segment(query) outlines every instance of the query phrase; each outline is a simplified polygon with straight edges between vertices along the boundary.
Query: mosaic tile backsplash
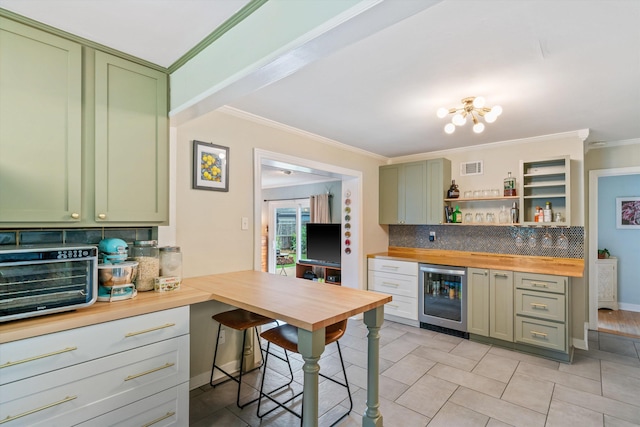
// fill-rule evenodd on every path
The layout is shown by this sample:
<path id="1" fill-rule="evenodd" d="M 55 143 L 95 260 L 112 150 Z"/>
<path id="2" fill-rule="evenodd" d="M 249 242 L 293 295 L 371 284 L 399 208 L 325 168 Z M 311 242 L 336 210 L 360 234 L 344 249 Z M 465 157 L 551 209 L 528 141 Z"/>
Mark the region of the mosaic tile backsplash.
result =
<path id="1" fill-rule="evenodd" d="M 405 225 L 389 225 L 389 246 L 416 248 L 450 250 L 533 256 L 546 256 L 562 258 L 584 258 L 584 227 L 557 228 L 488 226 L 455 225 L 411 226 Z M 436 239 L 433 243 L 429 241 L 429 234 L 432 230 L 436 232 Z"/>
<path id="2" fill-rule="evenodd" d="M 5 245 L 57 244 L 72 243 L 93 244 L 97 245 L 104 238 L 119 238 L 130 244 L 137 240 L 156 240 L 158 235 L 157 227 L 133 227 L 131 228 L 92 228 L 80 229 L 76 228 L 62 229 L 0 229 L 0 246 Z"/>

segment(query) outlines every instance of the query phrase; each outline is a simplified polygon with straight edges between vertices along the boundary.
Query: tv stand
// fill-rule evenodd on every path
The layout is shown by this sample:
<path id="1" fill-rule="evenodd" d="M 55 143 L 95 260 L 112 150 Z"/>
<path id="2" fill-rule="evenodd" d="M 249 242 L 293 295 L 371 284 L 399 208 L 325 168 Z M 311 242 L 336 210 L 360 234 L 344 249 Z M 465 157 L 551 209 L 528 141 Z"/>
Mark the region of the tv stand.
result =
<path id="1" fill-rule="evenodd" d="M 307 261 L 303 260 L 296 263 L 296 278 L 304 278 L 304 272 L 311 271 L 319 278 L 325 279 L 325 283 L 341 285 L 340 276 L 341 278 L 341 267 L 336 265 L 313 261 Z M 328 280 L 328 276 L 334 276 L 338 278 L 338 281 Z"/>

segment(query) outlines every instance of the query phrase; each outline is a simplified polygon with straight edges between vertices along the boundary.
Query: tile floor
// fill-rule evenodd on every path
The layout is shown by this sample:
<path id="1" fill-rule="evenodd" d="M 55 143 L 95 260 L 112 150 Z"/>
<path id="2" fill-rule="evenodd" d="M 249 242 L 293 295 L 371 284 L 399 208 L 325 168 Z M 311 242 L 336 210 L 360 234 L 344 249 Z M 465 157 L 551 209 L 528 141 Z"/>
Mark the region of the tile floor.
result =
<path id="1" fill-rule="evenodd" d="M 602 426 L 611 427 L 640 426 L 640 340 L 590 331 L 589 351 L 575 350 L 573 363 L 569 365 L 392 322 L 386 321 L 381 332 L 380 367 L 380 407 L 386 427 L 439 426 L 564 426 L 579 427 Z M 239 410 L 235 405 L 236 383 L 229 382 L 214 388 L 207 385 L 190 391 L 190 423 L 191 427 L 299 426 L 299 419 L 279 408 L 261 421 L 256 415 L 256 403 Z M 361 321 L 350 320 L 346 335 L 340 340 L 354 403 L 350 416 L 342 420 L 337 426 L 360 426 L 366 397 L 366 328 Z M 346 389 L 320 378 L 320 426 L 328 426 L 347 409 Z M 336 348 L 334 343 L 327 347 L 320 361 L 322 371 L 337 378 L 342 375 Z M 266 381 L 272 389 L 286 381 L 286 366 L 273 357 L 269 362 Z M 243 399 L 257 397 L 261 372 L 257 370 L 244 377 Z M 282 392 L 278 397 L 291 396 L 302 389 L 302 361 L 298 356 L 293 363 L 295 381 L 292 387 Z M 300 410 L 299 398 L 294 401 L 294 408 Z"/>

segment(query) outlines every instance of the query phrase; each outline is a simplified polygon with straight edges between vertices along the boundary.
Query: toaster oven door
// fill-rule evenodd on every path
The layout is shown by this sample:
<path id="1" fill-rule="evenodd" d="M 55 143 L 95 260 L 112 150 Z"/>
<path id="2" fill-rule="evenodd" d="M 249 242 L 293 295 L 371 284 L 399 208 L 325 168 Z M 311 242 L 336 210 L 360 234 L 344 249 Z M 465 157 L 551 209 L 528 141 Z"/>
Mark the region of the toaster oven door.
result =
<path id="1" fill-rule="evenodd" d="M 95 258 L 71 260 L 55 260 L 32 263 L 17 263 L 17 265 L 0 265 L 0 321 L 4 321 L 69 310 L 88 306 L 94 303 L 97 297 L 97 284 L 95 271 L 97 267 Z"/>

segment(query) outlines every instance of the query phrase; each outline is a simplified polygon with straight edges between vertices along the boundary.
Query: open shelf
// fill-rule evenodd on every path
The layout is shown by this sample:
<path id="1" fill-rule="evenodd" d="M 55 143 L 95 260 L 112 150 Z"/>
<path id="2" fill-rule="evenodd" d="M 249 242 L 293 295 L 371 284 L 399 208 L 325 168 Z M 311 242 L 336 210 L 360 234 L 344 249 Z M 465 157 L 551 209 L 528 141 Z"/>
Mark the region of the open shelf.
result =
<path id="1" fill-rule="evenodd" d="M 443 200 L 446 202 L 467 202 L 490 201 L 501 201 L 518 200 L 520 196 L 506 196 L 504 197 L 489 197 L 467 198 L 447 198 Z"/>

